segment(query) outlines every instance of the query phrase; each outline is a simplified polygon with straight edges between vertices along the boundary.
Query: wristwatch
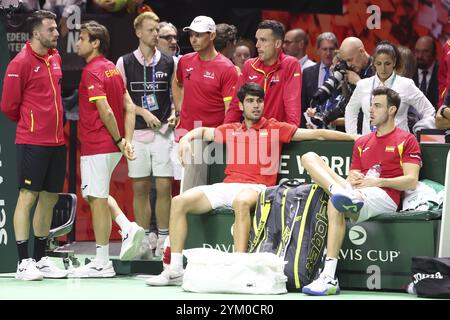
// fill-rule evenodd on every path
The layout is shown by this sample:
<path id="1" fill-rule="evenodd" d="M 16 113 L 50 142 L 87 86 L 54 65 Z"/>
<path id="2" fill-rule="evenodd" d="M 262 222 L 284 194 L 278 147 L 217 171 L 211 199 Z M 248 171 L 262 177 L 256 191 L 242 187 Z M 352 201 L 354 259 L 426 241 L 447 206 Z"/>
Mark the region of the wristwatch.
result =
<path id="1" fill-rule="evenodd" d="M 180 115 L 180 112 L 179 111 L 175 111 L 174 114 L 177 119 Z"/>
<path id="2" fill-rule="evenodd" d="M 446 109 L 450 109 L 450 106 L 444 106 L 440 111 L 440 115 L 446 119 L 450 120 L 449 118 L 445 116 L 444 112 Z"/>

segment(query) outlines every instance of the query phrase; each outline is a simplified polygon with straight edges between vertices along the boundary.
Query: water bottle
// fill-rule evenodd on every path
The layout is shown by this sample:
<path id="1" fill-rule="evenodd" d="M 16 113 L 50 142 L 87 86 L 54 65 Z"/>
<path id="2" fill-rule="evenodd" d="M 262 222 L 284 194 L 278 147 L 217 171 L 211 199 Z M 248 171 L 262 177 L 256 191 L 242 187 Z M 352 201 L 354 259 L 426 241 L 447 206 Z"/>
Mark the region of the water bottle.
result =
<path id="1" fill-rule="evenodd" d="M 377 164 L 373 165 L 367 172 L 365 176 L 368 177 L 373 177 L 377 178 L 380 177 L 381 171 L 381 166 L 378 162 Z"/>

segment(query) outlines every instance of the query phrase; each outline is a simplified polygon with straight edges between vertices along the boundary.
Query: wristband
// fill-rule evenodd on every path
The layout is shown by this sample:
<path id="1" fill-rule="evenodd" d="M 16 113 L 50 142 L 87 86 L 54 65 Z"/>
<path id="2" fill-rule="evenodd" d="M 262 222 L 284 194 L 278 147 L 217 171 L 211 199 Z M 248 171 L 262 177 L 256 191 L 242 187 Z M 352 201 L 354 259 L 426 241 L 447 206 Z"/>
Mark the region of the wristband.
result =
<path id="1" fill-rule="evenodd" d="M 450 120 L 448 119 L 450 118 L 447 118 L 444 114 L 444 112 L 445 110 L 450 108 L 450 106 L 445 106 L 441 109 L 440 114 L 440 115 L 446 119 Z"/>
<path id="2" fill-rule="evenodd" d="M 116 146 L 121 142 L 123 138 L 121 137 L 119 137 L 119 139 L 114 141 L 114 142 Z"/>
<path id="3" fill-rule="evenodd" d="M 180 115 L 180 112 L 179 111 L 175 111 L 175 113 L 174 114 L 177 119 Z"/>

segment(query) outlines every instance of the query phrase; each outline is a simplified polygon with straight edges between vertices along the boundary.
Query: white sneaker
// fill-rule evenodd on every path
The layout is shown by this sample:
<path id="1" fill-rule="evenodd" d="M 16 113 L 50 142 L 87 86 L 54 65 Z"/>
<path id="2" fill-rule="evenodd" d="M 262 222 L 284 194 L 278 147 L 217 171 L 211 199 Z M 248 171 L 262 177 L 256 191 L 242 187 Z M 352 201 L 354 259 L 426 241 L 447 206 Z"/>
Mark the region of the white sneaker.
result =
<path id="1" fill-rule="evenodd" d="M 99 264 L 95 259 L 90 262 L 82 267 L 74 268 L 70 277 L 79 278 L 105 278 L 114 277 L 116 274 L 114 270 L 112 262 L 110 261 L 105 265 Z"/>
<path id="2" fill-rule="evenodd" d="M 122 245 L 120 255 L 120 260 L 125 261 L 129 261 L 133 259 L 137 255 L 139 251 L 140 245 L 145 235 L 145 230 L 134 222 L 131 222 L 131 225 L 128 231 L 122 233 Z"/>
<path id="3" fill-rule="evenodd" d="M 309 295 L 322 296 L 331 295 L 335 295 L 340 293 L 339 283 L 338 282 L 338 278 L 334 279 L 322 273 L 316 280 L 312 282 L 307 286 L 303 287 L 302 292 Z"/>
<path id="4" fill-rule="evenodd" d="M 41 260 L 36 263 L 36 268 L 40 270 L 43 274 L 45 278 L 52 278 L 56 279 L 61 278 L 65 278 L 70 273 L 66 270 L 64 270 L 59 268 L 53 263 L 50 258 L 46 256 L 39 259 Z"/>
<path id="5" fill-rule="evenodd" d="M 27 258 L 29 259 L 23 259 L 18 265 L 15 277 L 17 279 L 29 281 L 37 280 L 41 280 L 44 278 L 44 274 L 38 269 L 37 269 L 35 260 L 31 258 Z"/>
<path id="6" fill-rule="evenodd" d="M 150 278 L 146 280 L 146 284 L 152 286 L 181 286 L 183 281 L 184 271 L 183 269 L 180 273 L 179 271 L 174 271 L 169 268 L 167 268 L 160 274 L 156 276 Z"/>
<path id="7" fill-rule="evenodd" d="M 150 241 L 148 236 L 145 236 L 140 245 L 139 249 L 138 254 L 135 258 L 136 259 L 147 260 L 151 259 L 152 255 L 152 251 L 150 247 Z"/>

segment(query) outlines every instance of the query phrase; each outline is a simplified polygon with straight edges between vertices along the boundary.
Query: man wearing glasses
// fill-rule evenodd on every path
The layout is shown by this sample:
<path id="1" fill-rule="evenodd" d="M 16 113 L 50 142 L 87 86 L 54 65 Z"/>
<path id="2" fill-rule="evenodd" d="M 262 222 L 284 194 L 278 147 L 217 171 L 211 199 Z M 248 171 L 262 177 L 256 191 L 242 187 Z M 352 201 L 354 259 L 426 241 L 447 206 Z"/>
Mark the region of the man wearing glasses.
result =
<path id="1" fill-rule="evenodd" d="M 285 35 L 282 48 L 285 54 L 292 56 L 298 59 L 301 66 L 302 71 L 311 66 L 314 66 L 316 63 L 308 58 L 306 52 L 309 42 L 308 35 L 303 29 L 298 28 L 287 31 Z"/>
<path id="2" fill-rule="evenodd" d="M 174 57 L 174 58 L 176 64 L 181 56 L 179 55 L 180 51 L 180 47 L 178 45 L 178 31 L 176 27 L 171 23 L 166 21 L 159 22 L 158 40 L 157 47 L 161 52 Z"/>

